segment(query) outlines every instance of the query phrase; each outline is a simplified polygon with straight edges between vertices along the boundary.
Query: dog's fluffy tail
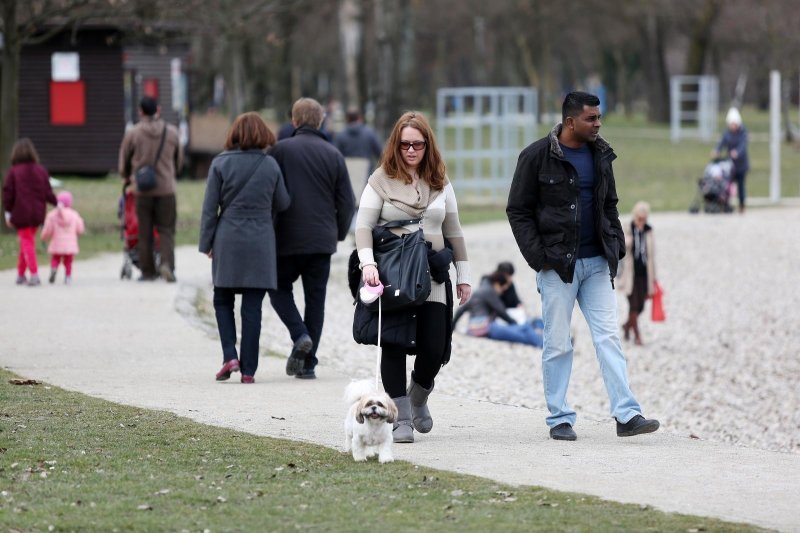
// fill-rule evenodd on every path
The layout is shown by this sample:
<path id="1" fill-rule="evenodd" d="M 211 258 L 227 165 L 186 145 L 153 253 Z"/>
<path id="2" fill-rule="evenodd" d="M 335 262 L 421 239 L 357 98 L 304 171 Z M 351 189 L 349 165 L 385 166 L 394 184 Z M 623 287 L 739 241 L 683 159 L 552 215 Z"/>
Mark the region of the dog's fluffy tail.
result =
<path id="1" fill-rule="evenodd" d="M 374 381 L 366 379 L 367 380 L 351 381 L 346 388 L 344 394 L 344 400 L 347 405 L 350 405 L 354 403 L 363 396 L 376 391 Z"/>

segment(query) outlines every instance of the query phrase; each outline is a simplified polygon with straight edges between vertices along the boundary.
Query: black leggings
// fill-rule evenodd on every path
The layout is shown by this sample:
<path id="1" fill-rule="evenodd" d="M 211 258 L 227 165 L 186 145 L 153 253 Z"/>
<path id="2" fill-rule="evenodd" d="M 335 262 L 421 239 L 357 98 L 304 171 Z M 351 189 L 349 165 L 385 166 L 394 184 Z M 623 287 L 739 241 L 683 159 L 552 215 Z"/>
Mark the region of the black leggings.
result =
<path id="1" fill-rule="evenodd" d="M 442 303 L 428 302 L 420 306 L 417 316 L 417 352 L 414 364 L 413 377 L 415 382 L 427 389 L 431 387 L 436 376 L 440 370 L 446 349 L 448 320 L 448 307 Z M 395 345 L 387 345 L 382 347 L 381 368 L 381 374 L 385 390 L 390 397 L 395 398 L 406 395 L 406 349 Z"/>

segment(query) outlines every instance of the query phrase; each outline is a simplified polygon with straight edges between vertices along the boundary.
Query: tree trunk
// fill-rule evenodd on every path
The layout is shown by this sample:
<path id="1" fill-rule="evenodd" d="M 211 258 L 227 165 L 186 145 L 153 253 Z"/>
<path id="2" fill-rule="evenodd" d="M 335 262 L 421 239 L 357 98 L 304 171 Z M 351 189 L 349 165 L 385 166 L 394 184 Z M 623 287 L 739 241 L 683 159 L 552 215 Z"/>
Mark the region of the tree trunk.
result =
<path id="1" fill-rule="evenodd" d="M 374 4 L 376 27 L 377 62 L 376 113 L 376 128 L 385 135 L 392 126 L 393 117 L 396 113 L 393 105 L 395 97 L 396 85 L 396 50 L 392 41 L 393 29 L 397 28 L 396 19 L 396 12 L 393 1 L 387 0 L 377 0 Z"/>
<path id="2" fill-rule="evenodd" d="M 229 100 L 229 115 L 232 120 L 242 113 L 245 107 L 245 72 L 243 50 L 240 41 L 235 37 L 231 37 L 228 41 L 228 56 L 230 59 L 230 69 L 226 86 L 230 88 L 228 92 Z"/>
<path id="3" fill-rule="evenodd" d="M 645 45 L 644 50 L 645 77 L 648 88 L 647 94 L 648 104 L 648 117 L 651 122 L 669 122 L 669 82 L 665 58 L 664 23 L 656 12 L 651 11 L 644 16 L 643 24 L 639 28 Z"/>
<path id="4" fill-rule="evenodd" d="M 5 29 L 3 37 L 4 43 L 2 51 L 2 79 L 0 87 L 0 146 L 0 186 L 10 165 L 10 152 L 18 134 L 18 88 L 21 45 L 16 20 L 16 1 L 3 1 L 2 13 Z"/>
<path id="5" fill-rule="evenodd" d="M 697 21 L 691 34 L 689 47 L 687 52 L 686 69 L 686 75 L 702 75 L 704 71 L 705 62 L 711 41 L 713 27 L 721 11 L 718 0 L 707 0 L 701 16 Z"/>
<path id="6" fill-rule="evenodd" d="M 360 53 L 362 31 L 360 19 L 360 5 L 354 0 L 342 0 L 339 9 L 339 26 L 342 61 L 344 68 L 345 104 L 346 108 L 354 107 L 363 108 L 359 89 L 358 68 L 358 60 Z"/>

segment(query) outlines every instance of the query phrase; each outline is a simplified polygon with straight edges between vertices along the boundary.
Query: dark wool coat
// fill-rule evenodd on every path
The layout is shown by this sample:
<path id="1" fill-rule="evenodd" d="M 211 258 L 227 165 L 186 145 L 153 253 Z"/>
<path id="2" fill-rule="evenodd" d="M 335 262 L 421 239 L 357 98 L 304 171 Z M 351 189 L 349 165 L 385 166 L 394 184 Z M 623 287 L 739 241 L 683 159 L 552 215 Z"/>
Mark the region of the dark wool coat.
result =
<path id="1" fill-rule="evenodd" d="M 332 254 L 336 252 L 337 242 L 345 239 L 350 227 L 355 208 L 355 199 L 343 155 L 317 130 L 302 126 L 295 131 L 293 136 L 274 145 L 270 152 L 280 167 L 292 201 L 289 209 L 279 215 L 276 222 L 277 250 L 278 255 L 318 254 Z"/>
<path id="2" fill-rule="evenodd" d="M 49 180 L 49 173 L 43 166 L 30 162 L 13 165 L 9 170 L 5 178 L 3 186 L 3 206 L 5 211 L 11 213 L 10 221 L 16 228 L 37 227 L 44 223 L 46 212 L 46 203 L 57 205 L 57 200 L 52 190 Z"/>
<path id="3" fill-rule="evenodd" d="M 748 134 L 747 129 L 741 125 L 737 131 L 726 129 L 721 139 L 716 148 L 718 152 L 729 152 L 732 150 L 737 150 L 737 159 L 732 159 L 736 173 L 744 173 L 749 170 L 748 143 Z"/>
<path id="4" fill-rule="evenodd" d="M 281 172 L 275 160 L 259 150 L 240 151 L 235 150 L 224 152 L 215 157 L 210 167 L 201 217 L 199 251 L 205 253 L 213 248 L 212 275 L 214 286 L 230 288 L 252 288 L 273 289 L 277 287 L 276 251 L 273 218 L 277 212 L 285 210 L 291 203 Z M 244 179 L 246 183 L 231 201 L 231 191 L 239 187 Z M 221 206 L 225 206 L 222 216 L 218 219 L 218 213 Z"/>
<path id="5" fill-rule="evenodd" d="M 557 140 L 562 126 L 558 124 L 548 135 L 525 148 L 520 154 L 510 190 L 506 212 L 516 241 L 526 261 L 537 272 L 546 267 L 554 269 L 565 283 L 572 283 L 580 238 L 580 188 L 576 170 L 565 158 Z M 625 254 L 624 237 L 617 208 L 618 199 L 611 162 L 617 157 L 607 142 L 598 136 L 596 142 L 588 144 L 593 156 L 596 178 L 594 189 L 595 229 L 610 270 L 611 284 L 616 275 L 619 261 Z"/>

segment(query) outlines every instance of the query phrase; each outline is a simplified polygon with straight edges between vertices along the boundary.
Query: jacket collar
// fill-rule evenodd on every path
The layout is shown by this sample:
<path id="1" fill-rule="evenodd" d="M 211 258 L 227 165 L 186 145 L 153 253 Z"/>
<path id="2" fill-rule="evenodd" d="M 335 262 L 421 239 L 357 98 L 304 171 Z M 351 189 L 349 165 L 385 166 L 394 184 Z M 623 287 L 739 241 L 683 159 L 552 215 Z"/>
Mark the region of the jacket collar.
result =
<path id="1" fill-rule="evenodd" d="M 550 149 L 553 155 L 561 159 L 566 159 L 561 148 L 558 137 L 562 129 L 562 123 L 557 123 L 549 133 Z M 591 149 L 602 156 L 613 155 L 613 151 L 608 142 L 598 135 L 597 140 L 592 143 L 588 143 Z"/>
<path id="2" fill-rule="evenodd" d="M 320 130 L 312 128 L 309 126 L 302 126 L 296 129 L 295 129 L 292 135 L 292 137 L 304 134 L 312 134 L 318 136 L 323 139 L 327 141 L 327 139 L 323 133 Z"/>

